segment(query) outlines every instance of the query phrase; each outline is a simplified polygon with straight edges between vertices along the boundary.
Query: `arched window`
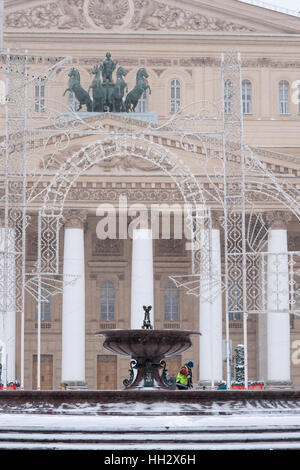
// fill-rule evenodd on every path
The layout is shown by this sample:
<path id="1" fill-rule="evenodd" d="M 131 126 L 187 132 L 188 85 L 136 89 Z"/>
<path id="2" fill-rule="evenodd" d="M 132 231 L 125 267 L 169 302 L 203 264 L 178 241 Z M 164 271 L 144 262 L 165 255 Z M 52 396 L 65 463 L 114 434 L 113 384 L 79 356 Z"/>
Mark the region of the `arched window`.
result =
<path id="1" fill-rule="evenodd" d="M 232 83 L 230 80 L 226 80 L 225 84 L 224 85 L 224 110 L 225 114 L 231 114 L 232 112 L 232 105 L 233 107 L 232 98 L 233 94 L 232 87 Z"/>
<path id="2" fill-rule="evenodd" d="M 147 111 L 147 94 L 146 90 L 145 90 L 142 95 L 138 102 L 137 108 L 137 112 L 144 113 L 148 112 Z"/>
<path id="3" fill-rule="evenodd" d="M 179 80 L 175 79 L 174 78 L 171 82 L 170 91 L 170 112 L 173 113 L 177 112 L 178 110 L 181 106 L 181 85 Z"/>
<path id="4" fill-rule="evenodd" d="M 284 80 L 279 82 L 279 114 L 289 114 L 289 83 Z"/>
<path id="5" fill-rule="evenodd" d="M 100 295 L 100 311 L 101 321 L 114 321 L 115 317 L 115 292 L 114 283 L 106 281 L 101 284 Z"/>
<path id="6" fill-rule="evenodd" d="M 179 321 L 179 299 L 178 290 L 176 286 L 175 286 L 173 282 L 169 282 L 164 285 L 164 320 L 167 321 Z"/>
<path id="7" fill-rule="evenodd" d="M 45 111 L 45 81 L 44 79 L 40 79 L 35 82 L 34 96 L 35 112 L 36 112 L 40 113 Z"/>
<path id="8" fill-rule="evenodd" d="M 251 114 L 252 112 L 252 85 L 250 81 L 245 79 L 242 83 L 242 98 L 243 110 L 243 114 Z"/>

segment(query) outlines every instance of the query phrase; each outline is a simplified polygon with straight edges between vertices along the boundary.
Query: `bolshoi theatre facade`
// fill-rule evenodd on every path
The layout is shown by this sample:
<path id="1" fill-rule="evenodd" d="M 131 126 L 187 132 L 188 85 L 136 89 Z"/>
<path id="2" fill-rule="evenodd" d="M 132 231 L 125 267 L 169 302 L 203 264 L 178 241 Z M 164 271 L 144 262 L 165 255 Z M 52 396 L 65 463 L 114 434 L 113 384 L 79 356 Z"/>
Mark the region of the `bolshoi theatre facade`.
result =
<path id="1" fill-rule="evenodd" d="M 183 354 L 166 358 L 168 373 L 174 375 L 184 361 L 194 361 L 194 387 L 211 387 L 228 378 L 234 379 L 236 347 L 244 345 L 248 382 L 264 382 L 266 387 L 300 387 L 300 270 L 300 228 L 298 219 L 300 199 L 300 17 L 234 0 L 154 0 L 60 0 L 4 0 L 3 35 L 0 75 L 0 106 L 1 142 L 9 142 L 11 152 L 1 148 L 19 170 L 7 172 L 1 163 L 1 222 L 10 218 L 17 201 L 21 156 L 26 154 L 26 232 L 23 224 L 22 247 L 5 265 L 9 276 L 9 295 L 17 299 L 20 278 L 26 287 L 21 307 L 18 300 L 9 310 L 11 319 L 4 313 L 6 327 L 1 330 L 6 353 L 5 371 L 7 382 L 19 380 L 25 389 L 57 389 L 65 382 L 69 387 L 95 389 L 120 389 L 129 374 L 129 358 L 109 353 L 95 334 L 100 330 L 142 328 L 143 305 L 152 305 L 151 320 L 155 329 L 182 329 L 200 331 L 202 336 L 193 338 L 192 348 Z M 113 90 L 119 68 L 124 69 L 125 95 L 135 88 L 137 72 L 144 69 L 145 88 L 135 109 L 110 108 L 106 98 L 95 112 L 75 94 L 73 69 L 79 72 L 80 84 L 95 104 L 93 84 L 98 77 L 106 90 Z M 14 102 L 4 98 L 8 86 L 14 95 L 14 85 L 26 82 L 26 95 L 20 105 L 26 116 L 25 146 L 15 130 L 23 118 L 14 111 Z M 195 247 L 190 237 L 191 219 L 203 235 L 200 246 Z M 57 263 L 54 271 L 46 271 L 36 285 L 46 256 L 43 245 L 51 246 L 46 263 Z M 104 78 L 105 60 L 110 60 L 112 76 Z M 15 266 L 23 256 L 23 274 L 14 274 Z M 11 200 L 5 196 L 12 185 L 16 188 Z M 208 248 L 204 239 L 203 233 L 209 233 Z M 18 82 L 16 63 L 23 78 Z M 234 214 L 244 215 L 238 224 Z M 48 222 L 48 233 L 41 231 Z M 193 218 L 196 205 L 199 215 Z M 5 233 L 12 230 L 9 222 Z"/>

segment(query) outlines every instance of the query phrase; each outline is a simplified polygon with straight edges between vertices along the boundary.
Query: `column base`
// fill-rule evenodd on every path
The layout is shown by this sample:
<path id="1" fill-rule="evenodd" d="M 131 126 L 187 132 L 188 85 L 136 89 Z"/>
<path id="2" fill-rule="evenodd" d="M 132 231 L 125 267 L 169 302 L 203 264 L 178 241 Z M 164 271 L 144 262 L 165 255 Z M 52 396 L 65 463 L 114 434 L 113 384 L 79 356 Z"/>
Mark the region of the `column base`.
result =
<path id="1" fill-rule="evenodd" d="M 290 381 L 277 381 L 267 380 L 264 385 L 264 389 L 267 390 L 277 390 L 292 389 L 293 387 L 293 383 Z"/>
<path id="2" fill-rule="evenodd" d="M 88 389 L 87 384 L 85 381 L 66 381 L 61 383 L 61 390 L 86 390 Z"/>
<path id="3" fill-rule="evenodd" d="M 214 388 L 212 385 L 212 381 L 206 380 L 202 380 L 198 382 L 197 383 L 194 387 L 195 389 L 200 390 L 216 390 L 218 386 L 219 385 L 217 385 L 219 381 L 217 380 L 214 381 Z"/>

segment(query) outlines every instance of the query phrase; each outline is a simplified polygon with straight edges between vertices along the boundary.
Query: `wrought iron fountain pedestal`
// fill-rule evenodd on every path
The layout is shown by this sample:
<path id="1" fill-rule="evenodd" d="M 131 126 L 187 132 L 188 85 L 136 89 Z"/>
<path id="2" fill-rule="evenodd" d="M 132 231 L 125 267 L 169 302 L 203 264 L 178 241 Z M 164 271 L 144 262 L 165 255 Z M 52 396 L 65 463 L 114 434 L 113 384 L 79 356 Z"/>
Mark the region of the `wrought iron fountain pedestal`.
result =
<path id="1" fill-rule="evenodd" d="M 105 340 L 103 345 L 105 349 L 120 355 L 130 356 L 132 359 L 130 363 L 130 378 L 123 381 L 125 388 L 130 389 L 148 387 L 160 389 L 170 389 L 173 383 L 167 378 L 165 358 L 184 352 L 192 346 L 191 337 L 202 333 L 186 330 L 156 330 L 152 329 L 151 324 L 144 321 L 142 329 L 123 330 L 119 329 L 105 330 L 99 331 L 95 336 L 104 336 Z M 148 312 L 145 310 L 145 319 Z"/>

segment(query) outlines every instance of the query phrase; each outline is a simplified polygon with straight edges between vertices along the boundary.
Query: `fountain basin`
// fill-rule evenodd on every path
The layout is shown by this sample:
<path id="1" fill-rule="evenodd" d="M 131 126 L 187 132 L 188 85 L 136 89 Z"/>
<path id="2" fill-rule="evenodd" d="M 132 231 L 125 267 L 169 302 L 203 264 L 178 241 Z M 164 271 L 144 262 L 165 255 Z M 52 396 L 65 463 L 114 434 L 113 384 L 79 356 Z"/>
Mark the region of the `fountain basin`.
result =
<path id="1" fill-rule="evenodd" d="M 115 329 L 111 330 L 103 330 L 96 333 L 96 336 L 105 336 L 103 347 L 106 349 L 117 354 L 131 357 L 131 376 L 129 380 L 125 380 L 124 384 L 126 388 L 155 387 L 153 388 L 171 388 L 166 379 L 166 372 L 164 359 L 173 355 L 182 353 L 192 346 L 191 336 L 198 336 L 202 333 L 188 330 L 154 330 L 138 329 L 128 330 Z M 164 369 L 162 375 L 159 374 L 160 368 Z"/>

